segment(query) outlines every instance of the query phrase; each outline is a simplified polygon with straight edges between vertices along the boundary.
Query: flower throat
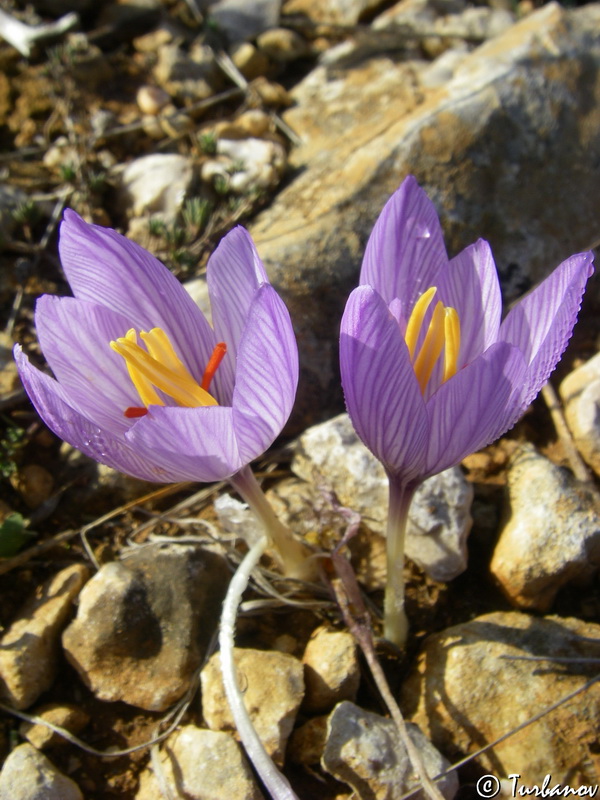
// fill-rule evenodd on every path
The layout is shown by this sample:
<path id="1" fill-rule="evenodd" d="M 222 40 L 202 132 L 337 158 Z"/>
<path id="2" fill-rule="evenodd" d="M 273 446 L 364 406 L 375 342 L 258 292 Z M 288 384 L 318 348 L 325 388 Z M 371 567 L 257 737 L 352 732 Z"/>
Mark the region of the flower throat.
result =
<path id="1" fill-rule="evenodd" d="M 405 339 L 413 366 L 422 394 L 424 394 L 434 368 L 443 350 L 444 354 L 442 384 L 456 373 L 460 348 L 460 321 L 457 311 L 452 307 L 446 307 L 440 300 L 435 305 L 428 328 L 418 352 L 417 347 L 425 316 L 437 291 L 437 287 L 430 287 L 416 302 L 407 323 Z"/>
<path id="2" fill-rule="evenodd" d="M 141 331 L 139 334 L 146 349 L 138 345 L 136 329 L 130 329 L 125 336 L 110 342 L 110 347 L 125 359 L 129 375 L 143 405 L 128 407 L 124 412 L 125 417 L 132 418 L 145 416 L 149 405 L 165 405 L 157 390 L 171 398 L 180 406 L 187 407 L 213 406 L 218 405 L 217 400 L 208 392 L 213 377 L 227 350 L 225 343 L 221 342 L 216 345 L 209 360 L 200 383 L 194 379 L 176 353 L 167 335 L 161 328 L 156 327 L 148 332 Z"/>

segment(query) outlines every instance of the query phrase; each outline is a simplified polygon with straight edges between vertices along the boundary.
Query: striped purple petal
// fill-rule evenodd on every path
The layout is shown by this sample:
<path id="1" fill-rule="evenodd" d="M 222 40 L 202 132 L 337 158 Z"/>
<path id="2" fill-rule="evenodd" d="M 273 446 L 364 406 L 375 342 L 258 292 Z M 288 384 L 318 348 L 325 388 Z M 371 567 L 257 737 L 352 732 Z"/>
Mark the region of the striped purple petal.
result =
<path id="1" fill-rule="evenodd" d="M 362 266 L 359 284 L 372 286 L 388 304 L 397 297 L 401 300 L 403 311 L 403 316 L 407 319 L 414 304 L 420 295 L 431 286 L 436 285 L 438 273 L 447 265 L 447 256 L 441 228 L 435 207 L 413 177 L 409 176 L 387 202 L 376 223 L 367 244 Z"/>
<path id="2" fill-rule="evenodd" d="M 138 244 L 127 239 L 116 231 L 87 223 L 72 210 L 66 209 L 60 229 L 59 250 L 62 265 L 75 297 L 107 308 L 122 315 L 130 321 L 128 327 L 149 330 L 154 327 L 164 328 L 195 379 L 200 379 L 216 342 L 214 333 L 201 311 L 180 283 L 164 265 Z"/>
<path id="3" fill-rule="evenodd" d="M 424 460 L 428 431 L 428 421 L 425 406 L 399 325 L 380 295 L 369 286 L 361 286 L 354 290 L 348 300 L 341 323 L 340 348 L 340 363 L 346 406 L 358 435 L 390 472 L 396 474 L 401 473 L 407 481 L 419 474 Z"/>

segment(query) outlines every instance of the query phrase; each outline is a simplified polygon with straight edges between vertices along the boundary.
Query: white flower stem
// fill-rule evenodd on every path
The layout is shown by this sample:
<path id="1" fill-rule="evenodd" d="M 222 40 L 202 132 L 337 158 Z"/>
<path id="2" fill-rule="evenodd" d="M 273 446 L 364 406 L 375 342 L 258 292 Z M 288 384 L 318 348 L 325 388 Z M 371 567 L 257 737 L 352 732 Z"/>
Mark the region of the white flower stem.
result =
<path id="1" fill-rule="evenodd" d="M 242 497 L 262 523 L 270 542 L 275 548 L 276 554 L 287 577 L 298 578 L 304 580 L 310 580 L 314 578 L 316 568 L 314 562 L 308 560 L 309 550 L 295 539 L 292 533 L 276 516 L 266 497 L 249 466 L 245 467 L 228 479 L 231 484 Z"/>
<path id="2" fill-rule="evenodd" d="M 253 725 L 245 706 L 238 682 L 234 659 L 234 636 L 236 615 L 244 591 L 247 587 L 252 570 L 257 564 L 268 545 L 268 537 L 262 537 L 248 552 L 240 564 L 229 585 L 222 612 L 219 637 L 221 669 L 225 691 L 237 730 L 249 758 L 273 800 L 298 800 L 287 779 L 278 769 L 266 751 Z"/>
<path id="3" fill-rule="evenodd" d="M 387 526 L 387 575 L 384 606 L 384 636 L 390 641 L 400 647 L 405 645 L 408 635 L 409 626 L 404 606 L 405 594 L 404 578 L 403 574 L 404 560 L 405 539 L 409 508 L 415 491 L 416 486 L 400 482 L 390 476 L 389 481 L 389 504 Z"/>

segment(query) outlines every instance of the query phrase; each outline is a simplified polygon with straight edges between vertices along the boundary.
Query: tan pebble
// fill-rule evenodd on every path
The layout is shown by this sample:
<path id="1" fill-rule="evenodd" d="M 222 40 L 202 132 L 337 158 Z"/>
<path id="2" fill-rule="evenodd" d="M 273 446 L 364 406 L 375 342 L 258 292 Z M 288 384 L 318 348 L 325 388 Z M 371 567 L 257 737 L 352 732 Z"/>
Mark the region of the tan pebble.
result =
<path id="1" fill-rule="evenodd" d="M 289 94 L 283 86 L 275 82 L 269 81 L 264 78 L 258 78 L 251 83 L 252 88 L 258 95 L 262 102 L 269 107 L 288 107 L 292 105 L 292 100 Z"/>
<path id="2" fill-rule="evenodd" d="M 35 714 L 45 721 L 65 729 L 74 734 L 79 733 L 89 722 L 90 716 L 82 709 L 69 704 L 62 705 L 54 703 L 45 705 L 35 710 Z M 67 742 L 64 737 L 47 726 L 40 723 L 22 722 L 19 728 L 20 734 L 39 750 Z"/>
<path id="3" fill-rule="evenodd" d="M 247 80 L 252 80 L 267 73 L 270 65 L 268 58 L 251 43 L 245 42 L 236 46 L 231 55 L 233 62 Z"/>
<path id="4" fill-rule="evenodd" d="M 31 464 L 24 467 L 10 479 L 13 486 L 21 495 L 26 504 L 30 508 L 36 508 L 42 503 L 48 499 L 52 493 L 54 482 L 52 475 L 44 468 L 38 465 Z"/>
<path id="5" fill-rule="evenodd" d="M 328 715 L 313 717 L 293 732 L 288 745 L 287 752 L 289 758 L 293 763 L 306 765 L 319 764 L 324 751 L 327 737 L 327 727 Z"/>
<path id="6" fill-rule="evenodd" d="M 259 137 L 269 130 L 271 122 L 269 115 L 259 109 L 250 109 L 240 115 L 236 120 L 236 126 L 240 127 L 248 134 L 252 136 Z"/>
<path id="7" fill-rule="evenodd" d="M 137 104 L 143 114 L 152 115 L 158 114 L 170 101 L 170 97 L 168 93 L 159 87 L 144 85 L 139 88 L 136 97 Z"/>
<path id="8" fill-rule="evenodd" d="M 275 61 L 285 63 L 290 62 L 307 54 L 307 45 L 304 39 L 299 34 L 292 30 L 287 28 L 272 28 L 259 35 L 257 39 L 257 46 L 264 54 Z"/>

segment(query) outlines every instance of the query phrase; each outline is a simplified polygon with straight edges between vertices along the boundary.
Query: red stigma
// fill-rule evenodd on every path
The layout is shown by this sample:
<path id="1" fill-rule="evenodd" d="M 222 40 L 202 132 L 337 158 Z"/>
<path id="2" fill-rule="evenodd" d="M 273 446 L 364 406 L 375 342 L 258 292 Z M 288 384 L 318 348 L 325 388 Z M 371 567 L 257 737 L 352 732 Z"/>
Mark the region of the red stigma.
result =
<path id="1" fill-rule="evenodd" d="M 128 407 L 124 412 L 124 416 L 127 418 L 137 418 L 145 416 L 148 412 L 148 409 L 144 407 Z"/>
<path id="2" fill-rule="evenodd" d="M 223 359 L 227 351 L 227 347 L 224 342 L 220 342 L 215 345 L 212 355 L 209 360 L 203 375 L 201 383 L 201 388 L 208 392 L 212 380 L 218 367 Z"/>

